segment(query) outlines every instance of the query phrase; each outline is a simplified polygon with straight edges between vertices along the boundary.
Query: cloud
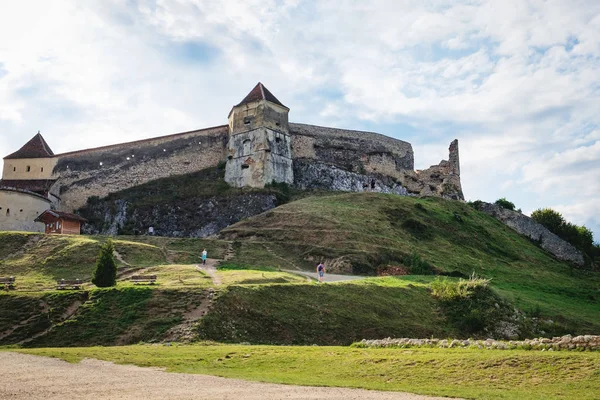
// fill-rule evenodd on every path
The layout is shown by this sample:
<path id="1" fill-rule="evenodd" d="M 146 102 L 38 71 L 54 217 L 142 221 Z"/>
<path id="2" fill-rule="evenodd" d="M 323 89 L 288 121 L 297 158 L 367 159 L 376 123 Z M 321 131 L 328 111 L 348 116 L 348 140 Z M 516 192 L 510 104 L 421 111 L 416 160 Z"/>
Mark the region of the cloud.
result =
<path id="1" fill-rule="evenodd" d="M 427 1 L 389 0 L 357 1 L 249 0 L 244 2 L 221 0 L 155 0 L 64 2 L 25 1 L 0 5 L 0 152 L 8 155 L 40 129 L 55 151 L 64 151 L 222 124 L 230 108 L 261 80 L 291 109 L 291 121 L 379 131 L 414 143 L 416 166 L 423 169 L 447 156 L 448 142 L 458 137 L 460 144 L 464 191 L 468 198 L 491 200 L 505 196 L 527 211 L 546 205 L 560 207 L 567 216 L 595 226 L 596 238 L 600 237 L 596 200 L 599 195 L 600 81 L 600 1 L 586 0 Z"/>

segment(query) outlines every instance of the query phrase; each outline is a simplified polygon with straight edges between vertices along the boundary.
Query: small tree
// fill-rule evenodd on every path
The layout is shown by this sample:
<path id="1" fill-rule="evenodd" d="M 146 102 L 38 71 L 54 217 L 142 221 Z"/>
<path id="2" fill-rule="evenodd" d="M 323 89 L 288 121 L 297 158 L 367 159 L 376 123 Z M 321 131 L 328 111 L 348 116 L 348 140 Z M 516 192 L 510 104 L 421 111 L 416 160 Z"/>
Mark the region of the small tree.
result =
<path id="1" fill-rule="evenodd" d="M 543 225 L 555 234 L 560 235 L 565 221 L 562 215 L 558 212 L 550 208 L 545 208 L 536 210 L 531 214 L 531 218 L 537 222 Z"/>
<path id="2" fill-rule="evenodd" d="M 509 201 L 504 197 L 495 201 L 495 204 L 506 209 L 510 209 L 509 210 L 515 211 L 515 204 Z"/>
<path id="3" fill-rule="evenodd" d="M 99 287 L 110 287 L 116 285 L 116 281 L 117 267 L 114 255 L 114 245 L 111 239 L 108 239 L 100 248 L 96 263 L 96 269 L 92 278 L 92 283 Z"/>

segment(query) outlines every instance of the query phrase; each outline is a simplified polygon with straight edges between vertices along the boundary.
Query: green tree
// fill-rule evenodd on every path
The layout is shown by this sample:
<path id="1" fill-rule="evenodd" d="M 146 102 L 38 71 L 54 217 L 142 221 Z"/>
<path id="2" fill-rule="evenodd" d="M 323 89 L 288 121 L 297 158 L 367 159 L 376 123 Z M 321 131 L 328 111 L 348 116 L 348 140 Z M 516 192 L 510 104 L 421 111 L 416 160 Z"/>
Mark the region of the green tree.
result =
<path id="1" fill-rule="evenodd" d="M 515 204 L 509 201 L 504 197 L 495 201 L 495 204 L 506 209 L 510 209 L 509 210 L 515 211 Z"/>
<path id="2" fill-rule="evenodd" d="M 531 215 L 531 218 L 537 222 L 543 225 L 547 228 L 552 232 L 560 236 L 562 228 L 565 223 L 563 216 L 558 212 L 552 209 L 547 208 L 535 210 Z"/>
<path id="3" fill-rule="evenodd" d="M 110 287 L 116 285 L 116 281 L 117 267 L 114 255 L 114 245 L 111 239 L 108 239 L 100 248 L 96 263 L 96 269 L 94 272 L 92 279 L 92 283 L 99 287 Z"/>

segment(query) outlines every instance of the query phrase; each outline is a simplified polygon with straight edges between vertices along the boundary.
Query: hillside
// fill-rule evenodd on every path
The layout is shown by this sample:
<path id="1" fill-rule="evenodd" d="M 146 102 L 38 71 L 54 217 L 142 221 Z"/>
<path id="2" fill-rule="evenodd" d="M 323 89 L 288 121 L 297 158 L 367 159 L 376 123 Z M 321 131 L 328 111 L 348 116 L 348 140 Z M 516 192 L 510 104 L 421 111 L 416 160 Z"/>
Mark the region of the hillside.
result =
<path id="1" fill-rule="evenodd" d="M 236 256 L 230 261 L 248 265 L 270 265 L 280 267 L 313 269 L 316 262 L 324 260 L 332 270 L 373 275 L 400 269 L 410 273 L 423 274 L 429 271 L 467 276 L 471 274 L 492 279 L 492 287 L 529 315 L 546 317 L 588 330 L 598 330 L 600 326 L 600 274 L 574 269 L 569 265 L 557 261 L 530 241 L 494 219 L 463 203 L 436 198 L 418 198 L 370 193 L 350 193 L 306 198 L 282 206 L 229 227 L 221 232 L 221 238 L 234 241 Z M 415 267 L 410 265 L 415 256 L 426 262 Z"/>
<path id="2" fill-rule="evenodd" d="M 356 340 L 389 337 L 523 337 L 597 333 L 600 329 L 599 274 L 575 269 L 555 260 L 531 242 L 490 217 L 462 203 L 434 198 L 417 198 L 367 193 L 329 195 L 299 199 L 224 229 L 219 239 L 172 238 L 139 236 L 118 236 L 114 238 L 120 264 L 117 289 L 98 289 L 89 283 L 99 245 L 107 238 L 103 236 L 53 236 L 14 232 L 0 232 L 0 276 L 17 276 L 17 289 L 0 295 L 0 344 L 20 344 L 24 346 L 67 346 L 108 345 L 183 339 L 274 344 L 349 344 Z M 442 274 L 467 277 L 472 274 L 492 280 L 489 286 L 481 286 L 448 300 L 436 297 L 433 290 Z M 319 285 L 300 276 L 278 270 L 303 268 L 313 270 L 316 261 L 325 261 L 329 271 L 371 275 L 360 280 Z M 201 249 L 206 247 L 212 259 L 228 259 L 210 276 L 196 268 Z M 56 292 L 56 279 L 82 278 L 88 281 L 81 292 Z M 157 274 L 157 286 L 134 287 L 128 278 L 135 273 Z M 450 285 L 458 278 L 447 278 Z"/>

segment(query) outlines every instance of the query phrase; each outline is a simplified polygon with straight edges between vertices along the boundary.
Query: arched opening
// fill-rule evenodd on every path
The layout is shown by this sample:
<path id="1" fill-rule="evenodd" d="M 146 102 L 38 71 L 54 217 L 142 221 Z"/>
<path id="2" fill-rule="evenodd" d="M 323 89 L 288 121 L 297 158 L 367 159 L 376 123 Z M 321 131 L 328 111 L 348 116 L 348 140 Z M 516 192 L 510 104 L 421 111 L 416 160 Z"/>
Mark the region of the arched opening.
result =
<path id="1" fill-rule="evenodd" d="M 7 208 L 6 212 L 6 216 L 10 216 L 10 208 Z"/>

